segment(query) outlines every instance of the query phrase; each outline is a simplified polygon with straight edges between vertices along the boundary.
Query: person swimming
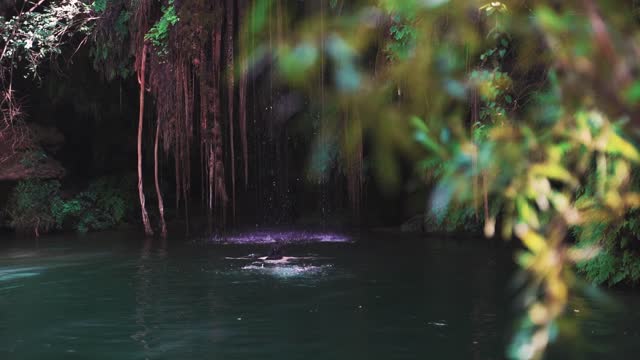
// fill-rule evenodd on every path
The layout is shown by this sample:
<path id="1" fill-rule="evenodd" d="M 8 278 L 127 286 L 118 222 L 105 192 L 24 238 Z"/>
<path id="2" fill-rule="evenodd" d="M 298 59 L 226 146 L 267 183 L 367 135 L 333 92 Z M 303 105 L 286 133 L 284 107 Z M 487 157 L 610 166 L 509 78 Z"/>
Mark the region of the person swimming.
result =
<path id="1" fill-rule="evenodd" d="M 277 260 L 281 260 L 284 258 L 281 244 L 275 244 L 270 251 L 269 255 L 264 259 L 267 260 L 272 260 L 270 261 Z"/>

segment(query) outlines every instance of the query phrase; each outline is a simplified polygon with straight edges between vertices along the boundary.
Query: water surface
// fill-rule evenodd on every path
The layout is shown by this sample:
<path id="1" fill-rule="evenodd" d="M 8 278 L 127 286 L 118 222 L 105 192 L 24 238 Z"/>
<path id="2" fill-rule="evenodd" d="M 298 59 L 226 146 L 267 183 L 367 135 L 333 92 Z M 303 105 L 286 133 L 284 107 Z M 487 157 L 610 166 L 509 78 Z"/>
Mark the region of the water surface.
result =
<path id="1" fill-rule="evenodd" d="M 168 240 L 141 240 L 135 233 L 104 233 L 85 236 L 13 241 L 0 240 L 0 359 L 381 359 L 502 359 L 514 318 L 512 282 L 514 270 L 510 253 L 481 239 L 456 240 L 441 238 L 417 239 L 393 233 L 370 235 L 302 232 L 281 230 L 252 232 L 209 241 Z M 597 302 L 587 297 L 577 297 L 572 303 L 568 327 L 574 336 L 561 338 L 547 359 L 635 359 L 640 345 L 640 293 L 625 292 L 609 294 L 613 303 Z M 285 248 L 285 255 L 295 258 L 282 263 L 265 263 L 256 258 L 266 255 L 274 242 L 291 242 Z"/>

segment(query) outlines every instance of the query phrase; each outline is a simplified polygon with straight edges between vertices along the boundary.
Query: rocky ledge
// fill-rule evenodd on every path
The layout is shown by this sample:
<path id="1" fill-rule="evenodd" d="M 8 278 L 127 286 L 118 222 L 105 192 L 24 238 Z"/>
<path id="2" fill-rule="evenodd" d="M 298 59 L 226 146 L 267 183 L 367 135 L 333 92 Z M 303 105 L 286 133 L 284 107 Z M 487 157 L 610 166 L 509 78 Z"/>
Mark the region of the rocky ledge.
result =
<path id="1" fill-rule="evenodd" d="M 65 168 L 51 156 L 59 149 L 64 141 L 64 137 L 56 128 L 30 124 L 16 127 L 0 131 L 0 181 L 17 181 L 36 178 L 43 179 L 51 179 L 62 178 L 65 174 Z"/>

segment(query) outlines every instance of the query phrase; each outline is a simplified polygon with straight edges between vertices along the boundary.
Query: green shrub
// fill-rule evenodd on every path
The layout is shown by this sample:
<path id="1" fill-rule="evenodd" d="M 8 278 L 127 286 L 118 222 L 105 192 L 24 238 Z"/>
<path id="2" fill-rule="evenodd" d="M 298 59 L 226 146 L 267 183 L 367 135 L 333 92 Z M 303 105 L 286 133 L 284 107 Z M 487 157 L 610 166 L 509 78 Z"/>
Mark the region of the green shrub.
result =
<path id="1" fill-rule="evenodd" d="M 169 31 L 179 20 L 174 4 L 174 0 L 168 0 L 167 6 L 162 6 L 162 16 L 149 30 L 145 36 L 145 40 L 149 40 L 156 48 L 160 56 L 164 56 L 168 54 L 168 45 Z"/>
<path id="2" fill-rule="evenodd" d="M 640 236 L 640 210 L 626 210 L 623 218 L 614 222 L 606 222 L 590 221 L 580 226 L 575 227 L 572 231 L 578 245 L 584 248 L 596 246 L 600 250 L 594 258 L 577 263 L 577 268 L 591 281 L 597 284 L 605 284 L 611 286 L 622 284 L 636 284 L 640 282 L 640 245 L 637 240 Z M 607 183 L 598 180 L 597 175 L 591 175 L 587 180 L 585 185 L 579 192 L 577 204 L 588 201 L 596 195 L 598 187 L 606 187 Z M 630 178 L 627 186 L 636 191 L 640 183 L 640 174 L 634 173 Z M 608 171 L 614 171 L 615 167 L 610 164 Z M 596 173 L 595 168 L 592 173 Z"/>
<path id="3" fill-rule="evenodd" d="M 114 178 L 101 178 L 91 184 L 87 190 L 77 195 L 74 200 L 79 203 L 82 210 L 80 213 L 75 215 L 76 219 L 74 226 L 77 231 L 84 232 L 92 230 L 104 230 L 113 228 L 124 222 L 126 217 L 132 210 L 134 202 L 132 195 L 133 183 L 128 179 Z"/>
<path id="4" fill-rule="evenodd" d="M 92 182 L 86 190 L 70 198 L 65 199 L 61 194 L 61 186 L 57 180 L 28 180 L 19 182 L 11 194 L 5 210 L 10 219 L 10 225 L 20 231 L 33 230 L 36 235 L 54 229 L 72 228 L 80 232 L 111 229 L 125 222 L 127 217 L 133 210 L 135 202 L 133 196 L 134 183 L 131 177 L 104 177 Z"/>
<path id="5" fill-rule="evenodd" d="M 640 249 L 636 243 L 640 233 L 640 220 L 638 220 L 638 210 L 627 213 L 623 222 L 607 226 L 600 224 L 591 224 L 575 229 L 573 233 L 577 235 L 577 242 L 583 246 L 597 245 L 601 248 L 597 255 L 591 259 L 577 264 L 578 269 L 591 281 L 597 284 L 606 284 L 610 286 L 621 284 L 634 284 L 640 282 Z"/>
<path id="6" fill-rule="evenodd" d="M 471 207 L 453 206 L 446 211 L 440 214 L 431 214 L 427 217 L 425 225 L 427 230 L 433 232 L 450 232 L 448 233 L 463 232 L 477 233 L 482 230 L 483 218 L 482 209 L 475 209 Z"/>
<path id="7" fill-rule="evenodd" d="M 60 193 L 60 183 L 55 180 L 44 181 L 42 180 L 27 180 L 19 182 L 11 194 L 6 206 L 5 211 L 9 216 L 10 220 L 10 225 L 20 231 L 26 231 L 33 230 L 37 236 L 42 231 L 46 232 L 56 225 L 56 217 L 51 211 L 53 203 L 59 201 Z"/>

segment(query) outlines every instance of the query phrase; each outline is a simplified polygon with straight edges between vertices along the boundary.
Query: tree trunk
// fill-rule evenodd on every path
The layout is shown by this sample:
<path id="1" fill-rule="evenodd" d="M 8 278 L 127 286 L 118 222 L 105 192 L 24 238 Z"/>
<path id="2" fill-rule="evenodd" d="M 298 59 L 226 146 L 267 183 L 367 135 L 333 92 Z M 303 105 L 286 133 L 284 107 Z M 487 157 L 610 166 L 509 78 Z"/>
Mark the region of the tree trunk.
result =
<path id="1" fill-rule="evenodd" d="M 140 70 L 138 74 L 138 80 L 140 88 L 139 113 L 137 144 L 137 161 L 138 183 L 138 188 L 142 219 L 146 236 L 153 236 L 153 231 L 150 225 L 148 214 L 145 205 L 145 199 L 143 185 L 142 162 L 142 136 L 143 128 L 144 106 L 145 84 L 145 68 L 147 47 L 144 43 L 142 51 L 142 56 L 140 66 Z"/>
<path id="2" fill-rule="evenodd" d="M 160 126 L 160 121 L 157 122 L 156 131 L 154 145 L 154 177 L 156 193 L 158 201 L 158 206 L 160 218 L 161 228 L 161 237 L 166 239 L 167 233 L 167 229 L 164 216 L 164 210 L 163 199 L 159 184 L 158 167 L 158 149 Z"/>
<path id="3" fill-rule="evenodd" d="M 489 221 L 490 213 L 489 208 L 488 187 L 487 181 L 487 177 L 486 173 L 484 173 L 480 176 L 482 176 L 483 184 L 483 194 L 484 214 L 484 220 L 485 222 Z"/>
<path id="4" fill-rule="evenodd" d="M 245 189 L 248 185 L 248 153 L 247 130 L 246 109 L 247 67 L 247 58 L 241 58 L 242 63 L 241 66 L 241 71 L 239 85 L 239 123 L 243 157 L 244 173 L 244 177 Z M 238 3 L 238 12 L 239 22 L 241 25 L 244 21 L 247 5 L 245 0 L 240 0 Z M 240 39 L 246 39 L 243 32 L 241 34 Z M 242 49 L 246 48 L 245 44 L 241 44 L 240 48 Z"/>
<path id="5" fill-rule="evenodd" d="M 234 71 L 234 39 L 233 35 L 234 31 L 234 0 L 226 0 L 226 22 L 227 40 L 226 47 L 227 67 L 228 105 L 228 117 L 229 125 L 231 165 L 232 213 L 235 217 L 235 160 L 234 137 L 234 125 L 233 120 L 234 116 L 234 101 L 235 89 L 234 84 L 235 80 Z"/>

